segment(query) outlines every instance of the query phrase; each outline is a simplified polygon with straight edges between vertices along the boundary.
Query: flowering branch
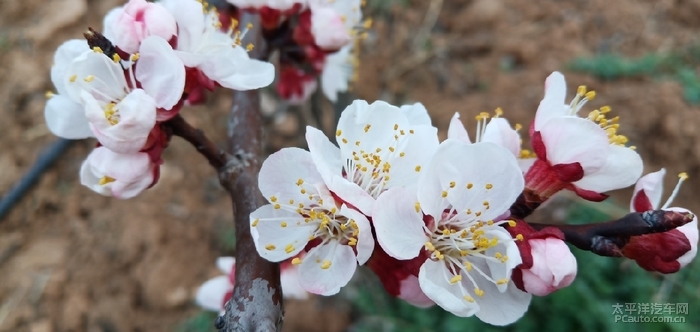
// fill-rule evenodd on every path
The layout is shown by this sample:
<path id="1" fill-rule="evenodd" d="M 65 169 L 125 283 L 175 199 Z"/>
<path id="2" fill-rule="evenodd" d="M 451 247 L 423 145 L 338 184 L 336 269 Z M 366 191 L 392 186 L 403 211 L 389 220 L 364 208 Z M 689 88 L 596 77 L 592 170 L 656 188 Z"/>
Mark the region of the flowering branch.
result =
<path id="1" fill-rule="evenodd" d="M 540 230 L 549 227 L 556 227 L 565 234 L 565 240 L 580 249 L 592 252 L 602 256 L 623 257 L 622 249 L 629 241 L 632 236 L 636 236 L 664 232 L 680 227 L 692 221 L 694 217 L 692 213 L 663 210 L 653 210 L 641 213 L 631 213 L 619 219 L 601 223 L 577 225 L 556 225 L 533 223 L 529 223 L 533 228 Z"/>
<path id="2" fill-rule="evenodd" d="M 192 127 L 182 116 L 178 114 L 170 120 L 165 123 L 167 127 L 171 130 L 173 135 L 181 137 L 194 146 L 209 162 L 217 171 L 221 172 L 223 167 L 227 165 L 227 161 L 232 157 L 218 147 L 206 137 L 202 130 Z"/>

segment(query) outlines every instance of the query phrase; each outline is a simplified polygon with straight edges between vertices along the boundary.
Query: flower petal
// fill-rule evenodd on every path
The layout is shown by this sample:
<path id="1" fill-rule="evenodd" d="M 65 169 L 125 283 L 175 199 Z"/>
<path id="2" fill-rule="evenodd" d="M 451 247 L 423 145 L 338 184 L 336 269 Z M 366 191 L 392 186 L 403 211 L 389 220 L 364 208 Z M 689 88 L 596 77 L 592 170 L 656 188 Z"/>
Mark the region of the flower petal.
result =
<path id="1" fill-rule="evenodd" d="M 243 91 L 248 90 L 257 89 L 268 86 L 273 82 L 275 74 L 274 66 L 270 63 L 249 58 L 243 47 L 231 47 L 224 52 L 216 54 L 210 55 L 209 61 L 203 62 L 199 67 L 207 77 L 217 82 L 222 86 L 226 88 Z"/>
<path id="2" fill-rule="evenodd" d="M 70 65 L 66 73 L 62 78 L 68 96 L 75 101 L 82 101 L 81 92 L 86 91 L 93 95 L 94 98 L 103 102 L 108 102 L 120 100 L 127 94 L 127 84 L 123 69 L 120 64 L 114 62 L 104 54 L 91 51 L 87 51 L 79 55 Z"/>
<path id="3" fill-rule="evenodd" d="M 300 285 L 299 280 L 299 271 L 297 266 L 291 265 L 286 266 L 282 266 L 280 272 L 280 281 L 283 293 L 284 299 L 295 299 L 304 300 L 309 298 L 309 293 Z"/>
<path id="4" fill-rule="evenodd" d="M 460 119 L 460 114 L 456 111 L 450 122 L 447 135 L 448 139 L 455 139 L 467 144 L 471 144 L 471 141 L 469 137 L 466 129 Z"/>
<path id="5" fill-rule="evenodd" d="M 578 187 L 583 189 L 602 193 L 611 190 L 623 188 L 634 184 L 639 178 L 643 170 L 643 164 L 641 158 L 638 153 L 631 149 L 623 146 L 610 145 L 607 152 L 605 164 L 601 168 L 594 172 L 586 173 L 582 179 L 573 183 Z"/>
<path id="6" fill-rule="evenodd" d="M 355 221 L 358 227 L 358 232 L 357 243 L 355 246 L 357 254 L 356 255 L 357 263 L 361 265 L 365 264 L 370 257 L 374 248 L 374 241 L 370 224 L 366 216 L 359 212 L 351 208 L 347 207 L 344 203 L 339 212 L 339 214 Z"/>
<path id="7" fill-rule="evenodd" d="M 137 63 L 135 73 L 136 79 L 140 81 L 143 88 L 155 101 L 157 107 L 165 109 L 172 109 L 181 99 L 185 84 L 185 68 L 183 63 L 176 55 L 168 42 L 161 38 L 154 36 L 150 36 L 142 41 L 140 47 L 140 57 Z"/>
<path id="8" fill-rule="evenodd" d="M 634 189 L 633 197 L 630 203 L 630 212 L 642 212 L 658 208 L 660 203 L 663 192 L 663 179 L 666 173 L 665 169 L 663 167 L 661 170 L 648 174 L 638 179 Z M 640 209 L 636 209 L 635 206 L 639 206 L 635 202 L 642 192 L 648 200 L 647 204 L 641 204 Z"/>
<path id="9" fill-rule="evenodd" d="M 416 276 L 412 275 L 408 275 L 407 278 L 400 280 L 400 293 L 397 297 L 402 299 L 412 305 L 421 308 L 427 308 L 435 305 L 435 302 L 433 301 L 424 293 L 420 287 L 419 280 Z"/>
<path id="10" fill-rule="evenodd" d="M 416 193 L 414 191 L 397 187 L 389 190 L 380 195 L 372 212 L 372 218 L 378 242 L 388 255 L 400 260 L 407 260 L 418 256 L 428 238 L 423 229 L 424 223 L 422 219 L 423 215 L 420 211 L 416 211 L 415 205 L 417 201 Z"/>
<path id="11" fill-rule="evenodd" d="M 343 161 L 341 160 L 339 148 L 331 143 L 327 136 L 322 131 L 310 126 L 306 126 L 306 138 L 309 149 L 309 152 L 318 171 L 326 183 L 330 183 L 333 176 L 342 174 L 343 165 Z"/>
<path id="12" fill-rule="evenodd" d="M 421 125 L 411 127 L 408 135 L 400 139 L 399 145 L 396 147 L 396 151 L 392 157 L 386 160 L 392 165 L 389 173 L 390 179 L 387 183 L 386 188 L 390 188 L 398 186 L 407 187 L 412 187 L 416 185 L 420 172 L 415 170 L 424 169 L 433 159 L 433 155 L 439 146 L 439 142 L 437 134 L 437 128 L 430 126 Z M 395 154 L 399 154 L 398 158 Z"/>
<path id="13" fill-rule="evenodd" d="M 235 258 L 233 257 L 218 257 L 216 261 L 217 266 L 223 273 L 227 275 L 231 273 L 235 266 Z"/>
<path id="14" fill-rule="evenodd" d="M 512 281 L 508 283 L 506 292 L 500 293 L 494 284 L 484 279 L 480 279 L 478 282 L 485 294 L 482 298 L 477 299 L 481 308 L 475 315 L 484 322 L 492 325 L 501 326 L 507 325 L 516 321 L 522 317 L 528 309 L 532 296 L 531 294 L 519 290 Z M 477 275 L 476 279 L 481 277 Z"/>
<path id="15" fill-rule="evenodd" d="M 421 125 L 432 126 L 431 119 L 425 106 L 421 103 L 416 103 L 411 105 L 404 105 L 400 107 L 407 119 L 410 125 L 417 126 Z"/>
<path id="16" fill-rule="evenodd" d="M 349 86 L 348 83 L 353 73 L 353 69 L 350 56 L 353 45 L 349 44 L 338 51 L 327 56 L 326 61 L 321 74 L 321 87 L 324 94 L 331 102 L 336 102 L 337 100 L 338 93 L 347 91 Z"/>
<path id="17" fill-rule="evenodd" d="M 82 54 L 85 53 L 90 52 L 89 47 L 86 41 L 82 39 L 72 39 L 65 42 L 59 46 L 54 55 L 54 63 L 51 68 L 51 80 L 57 90 L 58 94 L 68 97 L 68 93 L 65 87 L 68 82 L 69 78 L 68 72 L 72 62 Z M 73 100 L 79 102 L 81 98 L 73 99 Z"/>
<path id="18" fill-rule="evenodd" d="M 486 126 L 483 136 L 481 138 L 481 142 L 492 142 L 509 150 L 514 156 L 519 157 L 521 148 L 521 138 L 517 131 L 511 127 L 508 121 L 504 118 L 492 118 Z"/>
<path id="19" fill-rule="evenodd" d="M 270 261 L 279 262 L 294 256 L 303 250 L 310 237 L 317 228 L 316 224 L 305 223 L 303 217 L 297 213 L 283 209 L 275 209 L 272 204 L 268 204 L 262 206 L 250 214 L 251 232 L 258 254 L 262 257 Z"/>
<path id="20" fill-rule="evenodd" d="M 227 276 L 219 276 L 205 282 L 198 290 L 195 299 L 197 304 L 206 310 L 218 312 L 224 309 L 224 299 L 227 292 L 232 290 L 233 286 L 229 281 Z"/>
<path id="21" fill-rule="evenodd" d="M 271 155 L 263 162 L 258 179 L 259 188 L 263 196 L 270 201 L 274 198 L 279 204 L 286 205 L 290 205 L 303 204 L 308 207 L 312 203 L 316 203 L 316 200 L 310 199 L 309 195 L 319 194 L 318 190 L 316 186 L 325 184 L 317 169 L 310 152 L 297 148 L 284 148 Z"/>
<path id="22" fill-rule="evenodd" d="M 605 151 L 610 144 L 606 133 L 601 127 L 589 120 L 576 117 L 557 117 L 549 120 L 540 130 L 542 141 L 546 149 L 546 157 L 551 165 L 562 164 L 568 164 L 579 162 L 586 174 L 596 171 L 602 167 L 605 162 L 606 154 L 600 152 Z"/>
<path id="23" fill-rule="evenodd" d="M 535 130 L 540 131 L 543 126 L 550 120 L 554 118 L 568 115 L 566 111 L 567 109 L 565 102 L 566 94 L 566 84 L 564 76 L 559 72 L 554 72 L 545 80 L 545 94 L 543 99 L 540 103 L 537 110 L 534 123 Z"/>
<path id="24" fill-rule="evenodd" d="M 332 242 L 320 245 L 310 250 L 299 266 L 299 282 L 303 288 L 312 293 L 327 296 L 337 294 L 341 287 L 345 286 L 353 276 L 357 266 L 355 254 L 351 247 L 346 245 L 341 245 L 336 241 L 330 241 Z"/>
<path id="25" fill-rule="evenodd" d="M 426 296 L 432 300 L 442 308 L 459 317 L 468 317 L 473 315 L 480 310 L 480 305 L 475 302 L 470 302 L 461 297 L 468 294 L 461 295 L 463 291 L 458 283 L 451 284 L 449 281 L 453 276 L 447 269 L 444 261 L 438 261 L 427 260 L 421 267 L 418 278 L 420 286 Z"/>
<path id="26" fill-rule="evenodd" d="M 85 114 L 83 106 L 73 101 L 65 95 L 53 95 L 47 102 L 45 109 L 45 117 L 47 125 L 50 131 L 57 136 L 68 139 L 81 139 L 94 137 Z"/>

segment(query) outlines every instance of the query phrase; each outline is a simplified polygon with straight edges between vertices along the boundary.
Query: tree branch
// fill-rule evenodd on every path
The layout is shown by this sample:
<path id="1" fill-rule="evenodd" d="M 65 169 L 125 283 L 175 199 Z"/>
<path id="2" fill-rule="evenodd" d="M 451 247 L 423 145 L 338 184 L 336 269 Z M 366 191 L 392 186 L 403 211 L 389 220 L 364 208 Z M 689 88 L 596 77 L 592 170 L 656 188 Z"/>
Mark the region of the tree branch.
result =
<path id="1" fill-rule="evenodd" d="M 601 256 L 622 257 L 622 248 L 629 242 L 630 237 L 648 234 L 666 232 L 691 222 L 695 216 L 691 213 L 660 210 L 654 210 L 641 213 L 631 213 L 619 219 L 601 223 L 578 225 L 557 225 L 529 223 L 534 229 L 539 230 L 548 227 L 556 227 L 565 234 L 565 240 L 580 249 L 592 252 Z"/>
<path id="2" fill-rule="evenodd" d="M 203 155 L 208 161 L 218 172 L 222 172 L 227 163 L 232 158 L 226 152 L 218 147 L 206 137 L 202 130 L 193 127 L 183 118 L 179 114 L 174 117 L 165 123 L 170 129 L 173 135 L 181 137 L 193 145 L 199 153 Z"/>

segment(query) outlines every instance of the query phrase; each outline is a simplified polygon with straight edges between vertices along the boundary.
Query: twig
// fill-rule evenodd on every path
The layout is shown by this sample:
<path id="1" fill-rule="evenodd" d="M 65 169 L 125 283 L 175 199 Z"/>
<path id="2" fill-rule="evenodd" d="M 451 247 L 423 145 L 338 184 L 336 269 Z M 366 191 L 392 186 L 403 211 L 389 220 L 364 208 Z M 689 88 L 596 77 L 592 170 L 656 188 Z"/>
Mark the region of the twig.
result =
<path id="1" fill-rule="evenodd" d="M 192 127 L 187 121 L 178 114 L 164 124 L 172 130 L 173 135 L 181 137 L 193 145 L 208 161 L 218 172 L 221 172 L 231 158 L 226 152 L 218 147 L 206 137 L 202 130 Z"/>
<path id="2" fill-rule="evenodd" d="M 258 176 L 262 151 L 262 121 L 260 111 L 260 98 L 258 90 L 244 92 L 235 91 L 233 95 L 233 106 L 228 121 L 229 153 L 235 157 L 228 161 L 224 171 L 219 173 L 221 183 L 230 194 L 232 199 L 236 232 L 236 258 L 235 285 L 232 298 L 225 306 L 226 312 L 222 319 L 217 320 L 216 325 L 218 329 L 226 332 L 243 331 L 249 332 L 260 331 L 281 331 L 283 316 L 283 305 L 279 274 L 279 265 L 265 260 L 258 255 L 250 232 L 249 214 L 265 203 L 258 189 Z M 256 21 L 257 17 L 245 13 L 241 19 L 243 25 L 252 22 L 255 27 L 247 33 L 253 36 L 255 45 L 261 44 L 261 32 Z M 251 56 L 259 58 L 263 54 L 252 52 Z"/>
<path id="3" fill-rule="evenodd" d="M 631 213 L 619 219 L 606 222 L 581 225 L 558 225 L 531 223 L 528 224 L 538 230 L 548 227 L 556 227 L 565 234 L 565 240 L 580 249 L 590 251 L 601 256 L 622 257 L 622 249 L 629 241 L 629 237 L 668 231 L 684 225 L 693 220 L 694 214 L 660 210 L 654 210 L 641 213 Z"/>

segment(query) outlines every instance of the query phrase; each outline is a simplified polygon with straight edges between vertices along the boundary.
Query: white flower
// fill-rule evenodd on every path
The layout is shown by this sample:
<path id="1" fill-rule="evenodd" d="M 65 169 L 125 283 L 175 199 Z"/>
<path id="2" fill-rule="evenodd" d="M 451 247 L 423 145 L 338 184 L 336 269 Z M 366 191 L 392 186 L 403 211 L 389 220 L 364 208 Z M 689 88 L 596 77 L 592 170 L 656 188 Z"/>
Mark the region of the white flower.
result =
<path id="1" fill-rule="evenodd" d="M 354 57 L 352 53 L 352 43 L 342 48 L 338 51 L 327 56 L 321 75 L 321 87 L 324 94 L 329 100 L 333 102 L 337 101 L 337 97 L 338 93 L 347 91 L 349 86 L 349 80 L 351 79 L 354 70 L 352 60 L 353 62 Z"/>
<path id="2" fill-rule="evenodd" d="M 64 78 L 72 61 L 89 49 L 87 42 L 84 40 L 73 39 L 63 43 L 57 50 L 54 56 L 54 63 L 51 69 L 51 80 L 59 94 L 48 93 L 49 99 L 45 108 L 45 117 L 47 125 L 51 132 L 60 137 L 68 139 L 82 139 L 94 136 L 85 115 L 81 99 L 71 95 L 67 92 Z"/>
<path id="3" fill-rule="evenodd" d="M 311 31 L 314 37 L 315 44 L 323 49 L 332 50 L 337 50 L 349 44 L 355 34 L 353 30 L 359 25 L 362 18 L 361 4 L 361 0 L 311 0 L 309 4 L 311 11 Z"/>
<path id="4" fill-rule="evenodd" d="M 313 294 L 331 295 L 336 293 L 350 280 L 358 264 L 363 265 L 370 257 L 374 244 L 369 222 L 365 216 L 335 199 L 328 190 L 316 168 L 309 152 L 296 148 L 287 148 L 274 153 L 263 163 L 259 176 L 259 186 L 261 193 L 272 203 L 261 207 L 250 215 L 251 231 L 258 253 L 267 260 L 278 262 L 296 256 L 309 244 L 314 245 L 303 259 L 294 259 L 291 264 L 299 265 L 299 281 L 302 287 Z"/>
<path id="5" fill-rule="evenodd" d="M 184 68 L 181 62 L 174 54 L 169 44 L 159 37 L 151 36 L 142 41 L 140 48 L 142 53 L 133 55 L 129 61 L 122 61 L 116 53 L 111 60 L 99 49 L 87 50 L 74 59 L 63 77 L 66 92 L 70 98 L 81 100 L 85 108 L 85 115 L 89 121 L 91 129 L 101 143 L 115 152 L 124 153 L 133 153 L 139 151 L 145 144 L 149 134 L 156 122 L 156 108 L 172 108 L 180 99 L 184 86 Z M 138 63 L 135 72 L 132 68 L 136 59 Z M 134 88 L 140 84 L 141 88 Z"/>
<path id="6" fill-rule="evenodd" d="M 80 176 L 81 184 L 100 194 L 107 196 L 112 196 L 122 199 L 127 199 L 136 196 L 153 184 L 156 165 L 152 163 L 147 153 L 140 152 L 132 154 L 125 154 L 117 153 L 105 147 L 99 147 L 92 151 L 88 158 L 84 161 L 80 170 Z"/>
<path id="7" fill-rule="evenodd" d="M 346 202 L 366 215 L 370 216 L 376 198 L 387 189 L 394 187 L 413 187 L 422 169 L 431 159 L 433 153 L 438 146 L 437 129 L 430 125 L 430 120 L 424 107 L 418 104 L 413 107 L 401 109 L 381 101 L 368 105 L 365 101 L 355 100 L 342 114 L 337 127 L 336 138 L 339 147 L 334 146 L 323 133 L 313 127 L 307 127 L 306 137 L 313 160 L 329 190 Z"/>
<path id="8" fill-rule="evenodd" d="M 438 305 L 458 316 L 464 317 L 475 315 L 485 322 L 495 325 L 509 324 L 521 317 L 527 309 L 531 295 L 521 291 L 510 280 L 512 269 L 521 263 L 521 257 L 512 237 L 500 224 L 508 221 L 493 222 L 507 210 L 523 189 L 523 178 L 515 159 L 509 151 L 491 143 L 465 144 L 459 141 L 448 139 L 440 145 L 431 162 L 419 180 L 416 190 L 400 188 L 391 189 L 378 198 L 373 213 L 373 222 L 379 243 L 388 254 L 400 260 L 410 259 L 419 255 L 424 248 L 432 254 L 420 268 L 419 277 L 420 286 L 425 294 Z"/>
<path id="9" fill-rule="evenodd" d="M 218 14 L 215 10 L 205 14 L 201 3 L 193 0 L 165 0 L 160 3 L 168 9 L 175 19 L 179 28 L 176 54 L 187 67 L 199 69 L 206 77 L 229 89 L 242 90 L 256 89 L 267 86 L 274 80 L 274 66 L 270 63 L 249 58 L 246 48 L 253 45 L 243 47 L 241 40 L 245 33 L 236 29 L 234 22 L 227 32 L 222 32 Z"/>
<path id="10" fill-rule="evenodd" d="M 570 183 L 578 194 L 585 198 L 598 200 L 604 198 L 600 193 L 629 186 L 635 182 L 641 174 L 643 165 L 640 156 L 632 149 L 625 146 L 628 138 L 617 134 L 618 118 L 607 119 L 605 114 L 611 109 L 606 107 L 590 112 L 587 118 L 581 118 L 576 115 L 586 103 L 596 95 L 591 91 L 587 92 L 585 87 L 580 87 L 575 98 L 569 105 L 565 105 L 566 91 L 566 83 L 562 74 L 556 71 L 547 78 L 545 86 L 545 95 L 539 106 L 536 114 L 532 136 L 533 149 L 539 159 L 545 162 L 561 181 L 562 188 Z M 530 180 L 527 188 L 531 187 Z"/>

